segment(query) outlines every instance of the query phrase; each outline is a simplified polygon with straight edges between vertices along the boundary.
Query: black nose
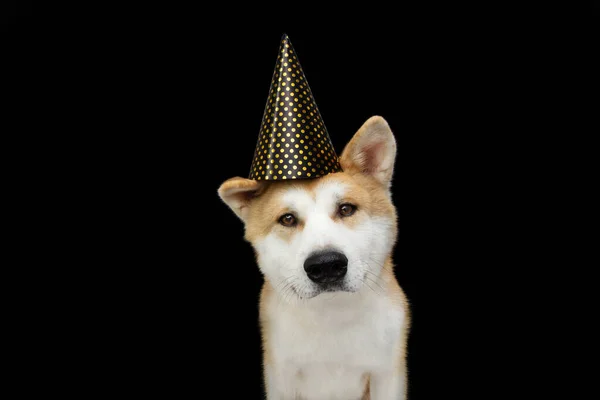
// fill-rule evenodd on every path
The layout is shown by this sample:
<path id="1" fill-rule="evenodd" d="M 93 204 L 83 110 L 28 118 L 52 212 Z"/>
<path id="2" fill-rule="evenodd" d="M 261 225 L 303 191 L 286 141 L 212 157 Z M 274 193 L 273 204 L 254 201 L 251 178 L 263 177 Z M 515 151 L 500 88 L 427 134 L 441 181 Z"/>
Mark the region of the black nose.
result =
<path id="1" fill-rule="evenodd" d="M 348 260 L 344 254 L 332 251 L 327 251 L 314 254 L 307 258 L 304 264 L 304 268 L 309 278 L 316 283 L 329 283 L 337 281 L 343 278 L 347 271 L 347 266 Z"/>

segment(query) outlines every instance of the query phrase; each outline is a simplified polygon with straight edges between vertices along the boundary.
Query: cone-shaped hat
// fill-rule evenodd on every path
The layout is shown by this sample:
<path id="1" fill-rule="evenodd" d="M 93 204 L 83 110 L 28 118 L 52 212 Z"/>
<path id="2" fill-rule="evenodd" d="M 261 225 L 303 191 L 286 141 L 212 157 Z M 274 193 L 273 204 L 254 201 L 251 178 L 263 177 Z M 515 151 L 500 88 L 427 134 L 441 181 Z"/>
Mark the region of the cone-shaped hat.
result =
<path id="1" fill-rule="evenodd" d="M 263 116 L 260 132 L 251 167 L 249 179 L 260 180 L 311 179 L 342 170 L 327 131 L 296 54 L 287 35 L 283 35 L 267 102 Z"/>

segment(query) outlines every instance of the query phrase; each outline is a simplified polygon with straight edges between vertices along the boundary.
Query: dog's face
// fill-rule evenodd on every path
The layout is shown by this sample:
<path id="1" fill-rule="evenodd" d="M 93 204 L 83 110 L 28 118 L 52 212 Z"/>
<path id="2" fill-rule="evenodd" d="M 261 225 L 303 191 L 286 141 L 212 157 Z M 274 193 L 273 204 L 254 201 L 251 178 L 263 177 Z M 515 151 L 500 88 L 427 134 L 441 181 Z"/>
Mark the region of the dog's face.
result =
<path id="1" fill-rule="evenodd" d="M 395 140 L 387 123 L 380 117 L 371 117 L 358 131 L 344 149 L 339 160 L 344 172 L 332 173 L 316 179 L 270 182 L 249 180 L 237 177 L 224 181 L 218 192 L 223 201 L 241 218 L 245 226 L 245 239 L 251 243 L 256 253 L 259 267 L 274 289 L 287 299 L 309 299 L 322 293 L 339 291 L 358 292 L 366 285 L 373 289 L 384 263 L 389 256 L 396 239 L 396 215 L 390 194 L 390 187 L 396 150 Z"/>

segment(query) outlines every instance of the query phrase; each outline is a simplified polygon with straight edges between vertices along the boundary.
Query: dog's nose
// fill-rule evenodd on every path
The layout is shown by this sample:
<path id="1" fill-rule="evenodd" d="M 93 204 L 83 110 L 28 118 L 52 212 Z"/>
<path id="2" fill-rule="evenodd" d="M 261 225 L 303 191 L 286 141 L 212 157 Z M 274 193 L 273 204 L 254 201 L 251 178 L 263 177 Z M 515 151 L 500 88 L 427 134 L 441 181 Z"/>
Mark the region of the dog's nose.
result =
<path id="1" fill-rule="evenodd" d="M 347 266 L 348 260 L 344 254 L 333 251 L 315 253 L 307 258 L 304 264 L 304 268 L 309 278 L 316 283 L 329 283 L 337 281 L 343 278 L 347 271 Z"/>

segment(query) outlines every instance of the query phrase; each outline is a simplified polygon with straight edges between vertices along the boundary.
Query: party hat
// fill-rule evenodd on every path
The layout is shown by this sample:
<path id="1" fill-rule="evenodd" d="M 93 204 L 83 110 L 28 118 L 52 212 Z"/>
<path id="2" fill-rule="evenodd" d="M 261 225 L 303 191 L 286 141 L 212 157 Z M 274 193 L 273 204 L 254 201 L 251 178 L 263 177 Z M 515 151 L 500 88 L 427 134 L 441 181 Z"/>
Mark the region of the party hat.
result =
<path id="1" fill-rule="evenodd" d="M 312 179 L 342 170 L 325 126 L 296 54 L 288 36 L 284 34 L 282 38 L 265 110 L 250 172 L 249 179 L 259 180 Z"/>

